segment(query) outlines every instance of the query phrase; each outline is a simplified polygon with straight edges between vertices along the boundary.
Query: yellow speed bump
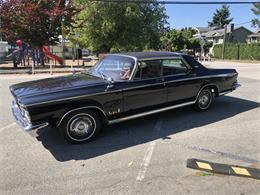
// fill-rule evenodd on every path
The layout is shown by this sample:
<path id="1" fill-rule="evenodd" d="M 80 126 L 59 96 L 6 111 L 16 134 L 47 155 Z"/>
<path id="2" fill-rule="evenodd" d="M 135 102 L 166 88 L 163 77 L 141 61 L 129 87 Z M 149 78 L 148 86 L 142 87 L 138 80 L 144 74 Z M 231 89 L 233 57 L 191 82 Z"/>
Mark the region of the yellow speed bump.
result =
<path id="1" fill-rule="evenodd" d="M 236 167 L 231 167 L 236 174 L 244 175 L 248 176 L 252 176 L 251 175 L 247 170 L 246 168 Z"/>
<path id="2" fill-rule="evenodd" d="M 212 166 L 211 168 L 210 164 L 202 162 L 196 162 L 197 166 L 202 169 L 212 170 Z"/>
<path id="3" fill-rule="evenodd" d="M 188 159 L 187 162 L 187 167 L 190 168 L 202 170 L 215 173 L 230 175 L 238 176 L 249 177 L 257 179 L 260 179 L 260 169 L 259 169 L 248 167 L 233 165 L 223 164 L 211 162 L 206 161 L 197 159 Z"/>

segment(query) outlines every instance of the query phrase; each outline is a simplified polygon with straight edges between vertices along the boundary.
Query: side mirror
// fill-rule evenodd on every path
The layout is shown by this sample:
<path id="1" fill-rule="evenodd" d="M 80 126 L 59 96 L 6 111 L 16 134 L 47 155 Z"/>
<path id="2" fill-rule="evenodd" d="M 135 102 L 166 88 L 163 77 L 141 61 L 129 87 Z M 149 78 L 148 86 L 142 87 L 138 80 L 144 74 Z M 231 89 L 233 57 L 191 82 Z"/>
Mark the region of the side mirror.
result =
<path id="1" fill-rule="evenodd" d="M 114 80 L 110 77 L 108 77 L 107 80 L 108 85 L 107 86 L 106 91 L 110 90 L 109 89 L 114 87 L 113 82 L 114 84 Z"/>

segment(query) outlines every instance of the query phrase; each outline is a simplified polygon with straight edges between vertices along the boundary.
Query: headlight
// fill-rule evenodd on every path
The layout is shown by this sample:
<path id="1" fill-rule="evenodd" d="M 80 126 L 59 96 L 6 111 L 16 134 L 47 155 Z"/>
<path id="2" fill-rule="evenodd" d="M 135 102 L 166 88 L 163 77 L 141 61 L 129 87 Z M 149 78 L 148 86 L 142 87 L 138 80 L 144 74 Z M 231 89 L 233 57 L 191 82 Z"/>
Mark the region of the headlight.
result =
<path id="1" fill-rule="evenodd" d="M 21 106 L 19 106 L 22 116 L 29 122 L 31 121 L 30 117 L 30 113 L 24 108 Z"/>
<path id="2" fill-rule="evenodd" d="M 25 111 L 25 115 L 24 115 L 26 119 L 30 122 L 31 122 L 31 120 L 29 112 L 26 110 Z"/>

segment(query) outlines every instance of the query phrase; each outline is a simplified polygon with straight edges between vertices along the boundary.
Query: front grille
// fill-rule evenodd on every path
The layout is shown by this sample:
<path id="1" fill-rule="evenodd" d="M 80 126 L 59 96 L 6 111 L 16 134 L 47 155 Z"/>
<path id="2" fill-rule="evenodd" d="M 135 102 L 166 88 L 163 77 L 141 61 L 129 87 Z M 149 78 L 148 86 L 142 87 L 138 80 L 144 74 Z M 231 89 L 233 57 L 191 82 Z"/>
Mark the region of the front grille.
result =
<path id="1" fill-rule="evenodd" d="M 16 102 L 16 104 L 20 112 L 20 113 L 24 120 L 27 120 L 25 121 L 30 122 L 30 117 L 28 111 L 26 111 L 26 109 L 19 105 L 20 104 Z"/>

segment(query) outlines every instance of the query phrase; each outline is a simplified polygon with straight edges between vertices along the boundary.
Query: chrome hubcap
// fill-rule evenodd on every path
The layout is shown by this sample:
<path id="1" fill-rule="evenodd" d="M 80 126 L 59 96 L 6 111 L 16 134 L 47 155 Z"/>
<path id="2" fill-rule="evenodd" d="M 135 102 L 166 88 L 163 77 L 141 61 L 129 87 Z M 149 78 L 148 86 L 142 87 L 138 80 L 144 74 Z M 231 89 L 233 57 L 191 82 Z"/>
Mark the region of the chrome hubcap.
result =
<path id="1" fill-rule="evenodd" d="M 87 135 L 93 131 L 93 124 L 91 120 L 87 117 L 85 116 L 81 116 L 83 117 L 79 117 L 75 119 L 71 122 L 70 127 L 69 129 L 71 133 L 77 136 L 83 137 Z"/>
<path id="2" fill-rule="evenodd" d="M 207 107 L 209 105 L 210 101 L 210 94 L 208 92 L 204 92 L 200 97 L 199 99 L 199 103 L 201 107 Z"/>
<path id="3" fill-rule="evenodd" d="M 209 98 L 207 95 L 203 95 L 200 100 L 200 103 L 204 105 L 208 102 Z"/>

